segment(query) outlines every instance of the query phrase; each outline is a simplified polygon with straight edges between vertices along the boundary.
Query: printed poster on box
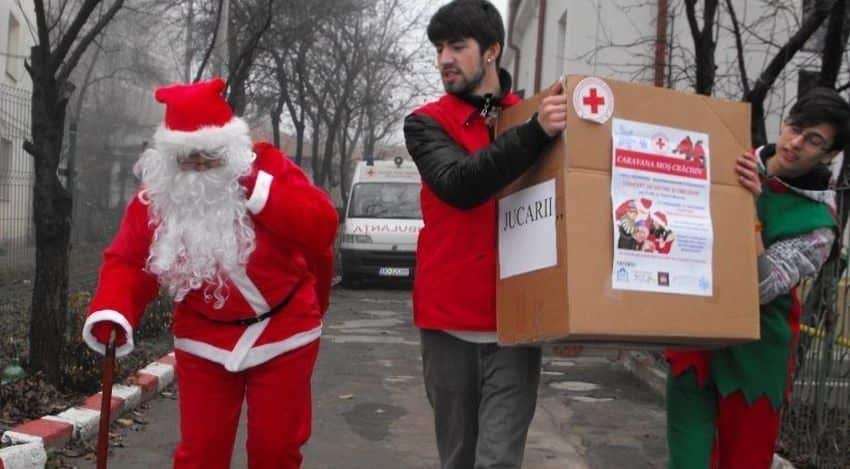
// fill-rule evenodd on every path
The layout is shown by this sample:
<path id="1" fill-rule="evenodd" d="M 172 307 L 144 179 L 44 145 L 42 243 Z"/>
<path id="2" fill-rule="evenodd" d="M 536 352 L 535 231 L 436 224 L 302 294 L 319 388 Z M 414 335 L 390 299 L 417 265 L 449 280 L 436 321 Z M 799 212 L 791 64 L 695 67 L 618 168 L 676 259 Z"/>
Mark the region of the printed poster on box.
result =
<path id="1" fill-rule="evenodd" d="M 712 271 L 713 231 L 710 210 L 710 155 L 708 134 L 615 118 L 612 125 L 613 153 L 611 187 L 614 246 L 612 285 L 614 289 L 706 296 L 713 295 Z"/>

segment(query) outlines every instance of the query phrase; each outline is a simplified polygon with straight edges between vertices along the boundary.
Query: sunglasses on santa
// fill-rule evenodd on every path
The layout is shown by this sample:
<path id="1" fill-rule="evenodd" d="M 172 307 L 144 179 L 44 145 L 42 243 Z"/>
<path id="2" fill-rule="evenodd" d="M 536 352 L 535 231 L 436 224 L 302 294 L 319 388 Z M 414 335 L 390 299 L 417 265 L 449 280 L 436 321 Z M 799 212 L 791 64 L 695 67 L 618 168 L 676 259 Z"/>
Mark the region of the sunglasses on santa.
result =
<path id="1" fill-rule="evenodd" d="M 205 150 L 193 150 L 186 154 L 177 156 L 177 161 L 181 170 L 188 170 L 203 171 L 209 169 L 220 167 L 225 163 L 224 159 L 218 152 Z"/>

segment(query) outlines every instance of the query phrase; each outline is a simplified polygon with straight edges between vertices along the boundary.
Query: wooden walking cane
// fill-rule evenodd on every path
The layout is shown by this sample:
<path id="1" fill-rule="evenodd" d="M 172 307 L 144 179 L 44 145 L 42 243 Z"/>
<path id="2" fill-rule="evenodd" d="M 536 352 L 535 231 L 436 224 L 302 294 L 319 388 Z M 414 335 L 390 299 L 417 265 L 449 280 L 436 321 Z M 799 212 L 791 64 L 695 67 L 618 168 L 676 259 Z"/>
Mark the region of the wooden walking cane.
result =
<path id="1" fill-rule="evenodd" d="M 97 469 L 106 469 L 108 453 L 111 403 L 111 399 L 115 358 L 115 343 L 116 333 L 115 326 L 113 326 L 103 360 L 101 405 L 97 447 Z"/>

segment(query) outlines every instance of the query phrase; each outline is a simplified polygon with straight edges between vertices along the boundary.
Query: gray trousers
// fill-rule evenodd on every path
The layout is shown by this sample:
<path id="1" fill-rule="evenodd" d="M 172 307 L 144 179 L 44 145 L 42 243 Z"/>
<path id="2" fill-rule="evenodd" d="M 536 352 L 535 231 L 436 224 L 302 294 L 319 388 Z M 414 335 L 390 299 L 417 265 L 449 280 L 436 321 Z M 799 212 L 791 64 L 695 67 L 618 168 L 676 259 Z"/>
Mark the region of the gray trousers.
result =
<path id="1" fill-rule="evenodd" d="M 541 349 L 536 347 L 502 347 L 495 344 L 478 344 L 464 341 L 444 332 L 421 329 L 421 345 L 426 392 L 434 413 L 437 445 L 442 469 L 517 469 L 521 467 L 528 429 L 532 420 L 536 405 L 541 363 Z"/>

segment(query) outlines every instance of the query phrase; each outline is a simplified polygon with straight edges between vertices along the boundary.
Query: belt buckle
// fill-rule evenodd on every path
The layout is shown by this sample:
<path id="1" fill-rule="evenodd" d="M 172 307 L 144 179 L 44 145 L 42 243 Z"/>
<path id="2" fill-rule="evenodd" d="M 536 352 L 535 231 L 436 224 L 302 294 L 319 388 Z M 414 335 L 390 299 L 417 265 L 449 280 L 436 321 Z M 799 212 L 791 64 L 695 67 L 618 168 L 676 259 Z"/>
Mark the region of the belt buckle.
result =
<path id="1" fill-rule="evenodd" d="M 246 326 L 249 326 L 259 321 L 258 317 L 254 316 L 256 317 L 240 319 L 238 322 L 238 324 Z"/>

